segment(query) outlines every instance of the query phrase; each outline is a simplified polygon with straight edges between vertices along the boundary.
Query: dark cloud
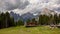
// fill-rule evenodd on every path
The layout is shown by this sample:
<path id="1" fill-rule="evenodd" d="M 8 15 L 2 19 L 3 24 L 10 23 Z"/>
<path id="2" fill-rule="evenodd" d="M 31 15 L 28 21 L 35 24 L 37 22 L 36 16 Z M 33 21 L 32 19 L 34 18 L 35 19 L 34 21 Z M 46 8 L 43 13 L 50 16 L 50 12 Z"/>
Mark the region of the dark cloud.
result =
<path id="1" fill-rule="evenodd" d="M 30 3 L 26 0 L 25 2 L 24 0 L 23 1 L 22 0 L 0 0 L 0 11 L 2 7 L 3 10 L 13 10 L 13 9 L 16 9 L 16 8 L 23 9 Z M 23 1 L 24 1 L 24 2 Z"/>
<path id="2" fill-rule="evenodd" d="M 58 0 L 57 3 L 58 4 L 60 4 L 60 0 Z"/>
<path id="3" fill-rule="evenodd" d="M 20 7 L 17 8 L 21 9 L 24 9 L 28 4 L 29 6 L 29 2 L 27 1 L 25 2 L 18 6 Z"/>
<path id="4" fill-rule="evenodd" d="M 56 8 L 53 9 L 59 12 L 60 12 L 60 7 Z"/>

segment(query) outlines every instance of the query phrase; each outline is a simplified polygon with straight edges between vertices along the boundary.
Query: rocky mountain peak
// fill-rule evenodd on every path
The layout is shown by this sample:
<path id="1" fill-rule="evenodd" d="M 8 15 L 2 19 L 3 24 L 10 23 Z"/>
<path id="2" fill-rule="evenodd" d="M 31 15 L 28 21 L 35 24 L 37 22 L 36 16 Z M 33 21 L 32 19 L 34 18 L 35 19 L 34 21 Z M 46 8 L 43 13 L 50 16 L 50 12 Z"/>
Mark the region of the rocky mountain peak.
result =
<path id="1" fill-rule="evenodd" d="M 42 15 L 48 15 L 52 14 L 53 15 L 57 13 L 53 10 L 47 9 L 49 8 L 44 8 L 41 12 Z"/>

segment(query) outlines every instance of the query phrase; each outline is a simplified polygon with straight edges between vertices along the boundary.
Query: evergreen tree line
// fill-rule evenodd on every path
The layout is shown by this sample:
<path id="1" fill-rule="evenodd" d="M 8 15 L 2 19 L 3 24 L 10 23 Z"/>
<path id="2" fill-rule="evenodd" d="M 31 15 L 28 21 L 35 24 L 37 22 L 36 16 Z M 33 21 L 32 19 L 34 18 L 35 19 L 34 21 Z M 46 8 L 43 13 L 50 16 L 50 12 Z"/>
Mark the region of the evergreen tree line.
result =
<path id="1" fill-rule="evenodd" d="M 32 21 L 33 24 L 34 22 L 39 25 L 58 25 L 60 22 L 60 13 L 59 15 L 55 14 L 54 15 L 50 14 L 51 15 L 47 15 L 43 14 L 45 15 L 39 15 L 39 16 L 36 21 L 36 18 L 34 18 L 31 20 L 28 19 L 26 22 L 28 23 Z"/>
<path id="2" fill-rule="evenodd" d="M 36 19 L 34 18 L 30 20 L 29 18 L 26 22 L 28 23 L 32 21 L 32 23 L 35 23 L 39 25 L 49 25 L 53 24 L 56 25 L 60 23 L 60 13 L 59 15 L 55 14 L 53 15 L 48 15 L 50 16 L 45 15 L 41 15 L 37 18 L 39 18 L 36 22 Z M 16 22 L 15 22 L 13 17 L 11 16 L 10 16 L 9 12 L 5 12 L 7 13 L 1 13 L 0 16 L 0 30 L 2 28 L 6 28 L 16 26 L 24 25 L 24 21 L 22 20 L 21 19 Z"/>
<path id="3" fill-rule="evenodd" d="M 9 12 L 5 12 L 7 13 L 1 13 L 0 16 L 0 30 L 2 28 L 6 28 L 10 27 L 15 26 L 23 25 L 22 21 L 23 22 L 22 20 L 17 20 L 19 21 L 15 22 L 13 17 L 11 16 L 10 16 Z"/>
<path id="4" fill-rule="evenodd" d="M 50 16 L 44 15 L 40 15 L 39 18 L 39 25 L 58 25 L 60 22 L 60 13 L 59 15 L 55 14 L 53 15 L 48 15 Z"/>

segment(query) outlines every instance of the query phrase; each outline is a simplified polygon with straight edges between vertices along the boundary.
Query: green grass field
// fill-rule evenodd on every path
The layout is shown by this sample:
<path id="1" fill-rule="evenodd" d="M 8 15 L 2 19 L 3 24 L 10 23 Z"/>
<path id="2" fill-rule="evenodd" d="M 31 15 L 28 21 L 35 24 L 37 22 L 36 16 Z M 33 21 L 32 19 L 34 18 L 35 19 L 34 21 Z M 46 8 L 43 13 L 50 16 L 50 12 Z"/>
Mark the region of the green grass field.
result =
<path id="1" fill-rule="evenodd" d="M 44 26 L 32 27 L 27 28 L 23 26 L 16 26 L 18 27 L 13 27 L 2 29 L 0 29 L 0 34 L 60 34 L 60 29 L 59 28 L 51 29 L 47 26 Z"/>

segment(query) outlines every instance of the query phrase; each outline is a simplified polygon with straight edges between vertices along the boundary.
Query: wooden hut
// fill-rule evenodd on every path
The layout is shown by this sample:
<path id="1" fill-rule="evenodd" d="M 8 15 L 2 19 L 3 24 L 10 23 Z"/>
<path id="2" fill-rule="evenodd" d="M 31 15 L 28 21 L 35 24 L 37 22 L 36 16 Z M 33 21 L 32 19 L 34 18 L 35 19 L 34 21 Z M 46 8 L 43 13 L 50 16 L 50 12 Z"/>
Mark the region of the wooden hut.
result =
<path id="1" fill-rule="evenodd" d="M 25 26 L 28 27 L 33 27 L 38 25 L 37 22 L 32 22 L 26 23 L 25 21 Z"/>

